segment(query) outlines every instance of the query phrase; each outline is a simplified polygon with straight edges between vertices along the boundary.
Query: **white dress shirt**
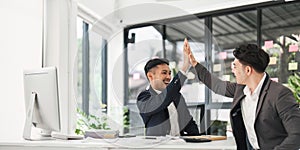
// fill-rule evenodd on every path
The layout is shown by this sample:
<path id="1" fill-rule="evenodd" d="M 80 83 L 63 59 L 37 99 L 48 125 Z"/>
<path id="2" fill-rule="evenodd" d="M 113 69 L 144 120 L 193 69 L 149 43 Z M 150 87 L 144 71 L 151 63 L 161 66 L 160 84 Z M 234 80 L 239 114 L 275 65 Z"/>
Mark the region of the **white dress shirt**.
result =
<path id="1" fill-rule="evenodd" d="M 263 77 L 252 94 L 248 86 L 245 87 L 243 91 L 246 96 L 244 100 L 242 100 L 241 105 L 241 107 L 243 119 L 247 133 L 248 138 L 250 143 L 254 149 L 260 149 L 259 144 L 258 146 L 258 141 L 255 130 L 254 126 L 255 120 L 256 112 L 259 96 L 262 86 L 263 83 L 266 77 L 266 76 L 265 72 Z"/>
<path id="2" fill-rule="evenodd" d="M 174 102 L 173 102 L 167 107 L 168 109 L 169 115 L 170 125 L 171 123 L 170 135 L 173 136 L 180 136 L 180 131 L 178 121 L 178 113 L 176 108 L 174 104 Z M 184 75 L 186 76 L 189 69 L 185 72 L 184 71 L 180 69 L 179 71 Z M 154 89 L 156 92 L 156 93 L 160 94 L 161 92 L 161 91 Z"/>
<path id="3" fill-rule="evenodd" d="M 169 118 L 171 126 L 170 133 L 171 136 L 179 136 L 180 134 L 180 132 L 178 122 L 178 115 L 177 110 L 173 102 L 168 106 Z M 154 89 L 159 95 L 162 92 L 157 90 L 156 90 Z"/>

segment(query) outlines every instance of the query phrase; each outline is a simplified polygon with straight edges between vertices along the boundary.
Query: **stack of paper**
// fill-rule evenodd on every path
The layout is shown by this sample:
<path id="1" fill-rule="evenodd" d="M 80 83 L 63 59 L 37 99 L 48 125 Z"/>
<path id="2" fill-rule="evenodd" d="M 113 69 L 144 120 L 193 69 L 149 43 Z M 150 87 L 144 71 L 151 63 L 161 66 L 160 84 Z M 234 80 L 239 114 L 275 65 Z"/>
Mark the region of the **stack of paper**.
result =
<path id="1" fill-rule="evenodd" d="M 85 131 L 85 137 L 100 138 L 109 139 L 113 138 L 117 138 L 119 134 L 119 131 L 117 130 L 89 130 Z"/>

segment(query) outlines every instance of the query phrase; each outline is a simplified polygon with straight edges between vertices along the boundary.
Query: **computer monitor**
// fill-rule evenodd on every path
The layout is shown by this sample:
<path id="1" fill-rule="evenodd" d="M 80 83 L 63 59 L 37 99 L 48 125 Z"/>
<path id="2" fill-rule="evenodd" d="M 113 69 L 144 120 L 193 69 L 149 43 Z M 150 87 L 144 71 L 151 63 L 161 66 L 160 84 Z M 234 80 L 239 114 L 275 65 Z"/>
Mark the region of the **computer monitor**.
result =
<path id="1" fill-rule="evenodd" d="M 47 67 L 43 68 L 28 70 L 24 70 L 23 76 L 24 78 L 24 90 L 26 113 L 26 119 L 23 134 L 23 138 L 27 140 L 34 140 L 51 139 L 51 132 L 54 131 L 60 132 L 61 128 L 60 120 L 59 103 L 58 84 L 57 75 L 57 71 L 56 67 Z M 34 127 L 42 129 L 43 133 L 37 137 L 31 134 L 33 125 Z"/>

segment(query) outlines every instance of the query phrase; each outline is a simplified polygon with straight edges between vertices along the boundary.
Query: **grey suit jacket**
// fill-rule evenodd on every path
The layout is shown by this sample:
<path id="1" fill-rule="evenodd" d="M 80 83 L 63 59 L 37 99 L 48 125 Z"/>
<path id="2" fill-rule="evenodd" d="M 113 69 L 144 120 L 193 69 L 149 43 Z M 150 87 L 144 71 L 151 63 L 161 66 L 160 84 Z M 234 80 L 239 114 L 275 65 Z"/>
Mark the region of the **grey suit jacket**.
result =
<path id="1" fill-rule="evenodd" d="M 170 126 L 169 113 L 167 108 L 173 101 L 177 109 L 178 117 L 178 122 L 180 130 L 180 135 L 199 135 L 199 131 L 197 126 L 189 112 L 187 106 L 183 97 L 180 93 L 181 86 L 184 82 L 186 78 L 180 71 L 162 92 L 162 93 L 158 94 L 150 87 L 149 89 L 142 92 L 138 95 L 137 101 L 137 105 L 146 128 L 146 135 L 150 136 L 164 136 L 170 133 Z"/>
<path id="2" fill-rule="evenodd" d="M 270 150 L 274 149 L 279 150 L 295 150 L 300 148 L 300 113 L 299 106 L 294 98 L 292 93 L 289 89 L 282 85 L 278 83 L 271 81 L 267 75 L 260 93 L 256 112 L 255 125 L 255 131 L 257 136 L 260 149 L 265 150 Z M 234 136 L 237 144 L 237 149 L 246 150 L 247 148 L 246 135 L 246 131 L 243 120 L 241 112 L 241 107 L 240 103 L 245 97 L 243 90 L 245 86 L 230 82 L 221 80 L 217 77 L 212 75 L 205 67 L 198 63 L 195 67 L 199 80 L 203 82 L 206 86 L 216 93 L 225 96 L 233 98 L 233 104 L 230 113 L 231 122 Z"/>

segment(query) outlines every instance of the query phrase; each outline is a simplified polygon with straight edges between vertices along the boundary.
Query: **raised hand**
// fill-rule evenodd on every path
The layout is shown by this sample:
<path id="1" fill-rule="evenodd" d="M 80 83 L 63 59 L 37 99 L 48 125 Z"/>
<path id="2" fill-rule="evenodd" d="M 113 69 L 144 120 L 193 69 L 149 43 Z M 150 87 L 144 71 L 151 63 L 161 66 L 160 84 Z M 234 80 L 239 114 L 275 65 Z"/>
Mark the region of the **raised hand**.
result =
<path id="1" fill-rule="evenodd" d="M 190 63 L 194 68 L 196 66 L 198 62 L 197 61 L 194 56 L 190 48 L 190 46 L 187 40 L 188 39 L 185 39 L 184 44 L 184 53 L 186 53 L 190 62 Z"/>
<path id="2" fill-rule="evenodd" d="M 186 47 L 186 44 L 185 43 L 187 43 L 187 39 L 185 38 L 184 44 L 183 51 L 183 65 L 181 69 L 182 69 L 182 71 L 186 72 L 190 65 L 189 57 L 189 53 Z"/>

